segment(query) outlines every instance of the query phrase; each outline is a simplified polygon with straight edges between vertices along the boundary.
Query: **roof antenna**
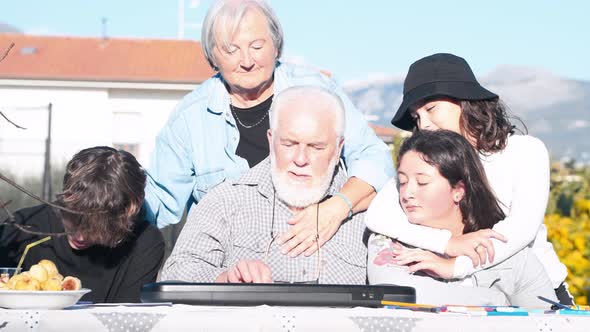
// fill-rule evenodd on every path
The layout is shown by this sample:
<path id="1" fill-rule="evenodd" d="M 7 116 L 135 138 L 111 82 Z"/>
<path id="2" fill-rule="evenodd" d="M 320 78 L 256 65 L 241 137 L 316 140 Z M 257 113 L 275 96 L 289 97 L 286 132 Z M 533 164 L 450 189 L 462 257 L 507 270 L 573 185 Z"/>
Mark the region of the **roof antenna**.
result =
<path id="1" fill-rule="evenodd" d="M 108 39 L 107 32 L 107 19 L 106 17 L 102 17 L 101 21 L 102 25 L 102 37 L 105 41 L 106 40 Z"/>

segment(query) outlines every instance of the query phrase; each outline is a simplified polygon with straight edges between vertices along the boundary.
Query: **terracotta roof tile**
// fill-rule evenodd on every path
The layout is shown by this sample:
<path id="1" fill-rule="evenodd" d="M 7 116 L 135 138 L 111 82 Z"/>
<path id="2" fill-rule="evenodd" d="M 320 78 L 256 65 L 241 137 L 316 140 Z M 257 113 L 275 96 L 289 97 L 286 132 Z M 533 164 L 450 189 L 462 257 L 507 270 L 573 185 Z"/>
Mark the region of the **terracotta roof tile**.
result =
<path id="1" fill-rule="evenodd" d="M 14 42 L 15 46 L 0 65 L 0 79 L 38 79 L 61 80 L 106 81 L 141 82 L 192 83 L 200 83 L 214 74 L 205 59 L 199 42 L 184 40 L 158 40 L 150 39 L 92 38 L 41 36 L 7 33 L 0 33 L 0 54 Z"/>
<path id="2" fill-rule="evenodd" d="M 404 136 L 404 132 L 396 128 L 389 127 L 385 127 L 369 123 L 369 127 L 370 127 L 374 130 L 377 136 L 384 137 L 393 137 L 397 135 L 401 135 Z"/>

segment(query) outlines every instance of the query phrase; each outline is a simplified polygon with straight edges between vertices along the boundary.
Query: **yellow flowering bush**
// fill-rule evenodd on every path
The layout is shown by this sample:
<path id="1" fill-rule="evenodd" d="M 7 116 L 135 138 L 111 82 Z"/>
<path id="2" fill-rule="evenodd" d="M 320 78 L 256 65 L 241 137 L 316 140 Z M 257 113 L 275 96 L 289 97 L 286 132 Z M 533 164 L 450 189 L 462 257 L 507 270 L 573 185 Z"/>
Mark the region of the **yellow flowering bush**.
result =
<path id="1" fill-rule="evenodd" d="M 566 280 L 577 304 L 588 304 L 588 291 L 590 291 L 590 249 L 588 245 L 590 241 L 590 167 L 576 168 L 572 165 L 566 165 L 559 163 L 553 163 L 551 171 L 551 191 L 545 221 L 548 231 L 548 239 L 552 242 L 558 256 L 568 269 L 568 276 Z"/>
<path id="2" fill-rule="evenodd" d="M 567 280 L 570 291 L 575 298 L 576 304 L 587 304 L 587 292 L 590 287 L 590 249 L 587 245 L 590 241 L 590 219 L 586 213 L 576 218 L 555 214 L 549 214 L 545 216 L 545 223 L 548 229 L 548 238 L 553 243 L 555 250 L 561 261 L 568 269 L 568 275 Z"/>

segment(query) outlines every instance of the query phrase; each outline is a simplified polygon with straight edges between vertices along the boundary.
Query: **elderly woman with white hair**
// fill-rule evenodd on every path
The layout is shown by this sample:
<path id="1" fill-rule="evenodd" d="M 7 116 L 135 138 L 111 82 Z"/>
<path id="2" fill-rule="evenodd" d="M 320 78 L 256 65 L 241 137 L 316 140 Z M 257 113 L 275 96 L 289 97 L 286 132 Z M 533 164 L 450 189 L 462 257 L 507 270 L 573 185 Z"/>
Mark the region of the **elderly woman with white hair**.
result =
<path id="1" fill-rule="evenodd" d="M 268 113 L 274 95 L 291 86 L 304 85 L 320 86 L 336 93 L 343 101 L 346 111 L 345 145 L 341 155 L 348 173 L 348 180 L 339 193 L 320 203 L 319 242 L 321 246 L 334 235 L 343 221 L 349 219 L 354 213 L 365 210 L 377 191 L 395 174 L 389 149 L 368 126 L 364 118 L 333 80 L 316 70 L 279 62 L 283 46 L 283 35 L 280 23 L 270 6 L 262 0 L 220 0 L 211 5 L 203 24 L 201 41 L 207 61 L 217 73 L 184 98 L 179 104 L 156 139 L 156 145 L 149 170 L 145 207 L 147 217 L 161 227 L 178 222 L 185 208 L 199 202 L 209 190 L 225 180 L 238 178 L 243 172 L 259 163 L 270 154 L 266 134 L 269 127 Z M 311 255 L 318 249 L 314 244 L 316 236 L 315 219 L 316 207 L 310 207 L 292 216 L 289 223 L 293 226 L 278 238 L 283 253 L 295 256 L 300 254 Z"/>

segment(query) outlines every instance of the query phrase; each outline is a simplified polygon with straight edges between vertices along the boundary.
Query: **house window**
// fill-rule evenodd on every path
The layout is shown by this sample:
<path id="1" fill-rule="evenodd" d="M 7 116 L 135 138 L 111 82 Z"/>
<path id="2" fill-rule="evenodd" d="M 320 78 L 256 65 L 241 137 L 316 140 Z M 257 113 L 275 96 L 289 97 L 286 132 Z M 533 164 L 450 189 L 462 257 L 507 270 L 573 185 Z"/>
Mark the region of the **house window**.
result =
<path id="1" fill-rule="evenodd" d="M 136 112 L 126 112 L 123 111 L 119 112 L 113 112 L 113 123 L 112 144 L 114 148 L 124 150 L 132 154 L 139 159 L 140 155 L 141 129 L 142 127 L 141 122 L 142 118 L 140 113 Z"/>
<path id="2" fill-rule="evenodd" d="M 118 150 L 123 150 L 130 153 L 136 157 L 137 159 L 139 156 L 139 144 L 127 143 L 113 143 L 113 147 Z"/>

